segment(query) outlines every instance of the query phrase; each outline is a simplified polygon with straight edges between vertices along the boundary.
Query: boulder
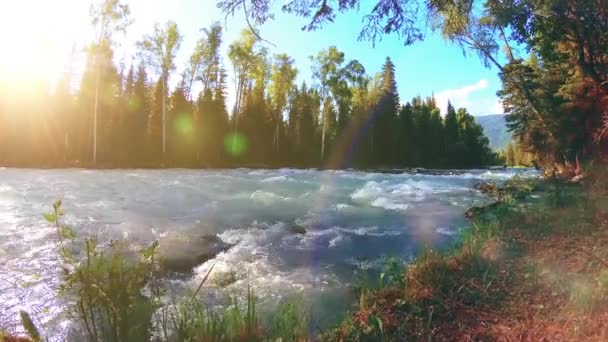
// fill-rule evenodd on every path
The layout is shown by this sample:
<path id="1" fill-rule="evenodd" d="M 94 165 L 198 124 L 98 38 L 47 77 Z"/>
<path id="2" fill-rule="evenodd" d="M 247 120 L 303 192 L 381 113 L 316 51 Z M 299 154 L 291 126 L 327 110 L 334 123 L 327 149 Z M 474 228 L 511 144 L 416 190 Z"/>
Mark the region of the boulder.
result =
<path id="1" fill-rule="evenodd" d="M 304 227 L 297 225 L 290 225 L 287 230 L 291 233 L 294 234 L 299 234 L 303 235 L 306 234 L 306 230 Z"/>
<path id="2" fill-rule="evenodd" d="M 215 235 L 191 235 L 177 232 L 173 232 L 160 239 L 158 249 L 158 257 L 159 263 L 162 269 L 168 271 L 187 273 L 192 271 L 194 267 L 203 263 L 213 258 L 220 253 L 229 249 L 233 245 L 223 242 L 220 238 Z"/>
<path id="3" fill-rule="evenodd" d="M 575 176 L 568 181 L 571 183 L 580 183 L 585 179 L 586 175 L 582 173 Z"/>
<path id="4" fill-rule="evenodd" d="M 474 188 L 485 194 L 489 193 L 493 193 L 497 191 L 498 189 L 496 185 L 497 184 L 486 182 L 481 182 L 474 185 Z"/>

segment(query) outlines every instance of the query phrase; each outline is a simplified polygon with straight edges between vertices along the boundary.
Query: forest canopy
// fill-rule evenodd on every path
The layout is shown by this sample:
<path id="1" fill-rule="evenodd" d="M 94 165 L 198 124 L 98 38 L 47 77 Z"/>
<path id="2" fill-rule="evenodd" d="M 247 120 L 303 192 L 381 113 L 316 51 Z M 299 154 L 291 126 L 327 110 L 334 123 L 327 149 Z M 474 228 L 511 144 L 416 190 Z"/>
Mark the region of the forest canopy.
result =
<path id="1" fill-rule="evenodd" d="M 581 172 L 583 162 L 605 161 L 608 153 L 608 0 L 529 0 L 523 1 L 501 0 L 376 0 L 368 13 L 364 14 L 360 38 L 375 41 L 386 34 L 398 34 L 406 45 L 424 39 L 424 28 L 429 27 L 442 34 L 446 40 L 458 44 L 466 52 L 478 55 L 486 66 L 496 68 L 502 80 L 502 90 L 497 94 L 502 98 L 510 128 L 522 149 L 535 155 L 538 162 L 547 169 L 566 175 Z M 321 29 L 323 25 L 331 22 L 343 12 L 358 9 L 364 3 L 359 0 L 291 0 L 281 7 L 282 11 L 306 18 L 305 30 Z M 261 24 L 273 18 L 275 0 L 218 0 L 218 5 L 227 15 L 243 10 L 252 23 Z"/>
<path id="2" fill-rule="evenodd" d="M 481 128 L 464 108 L 458 109 L 449 104 L 444 118 L 432 97 L 416 97 L 403 104 L 399 97 L 394 63 L 387 57 L 379 73 L 369 73 L 357 59 L 351 59 L 333 45 L 312 55 L 312 79 L 296 84 L 297 69 L 294 58 L 284 53 L 272 54 L 254 29 L 244 29 L 237 40 L 224 43 L 222 27 L 218 22 L 203 29 L 182 73 L 177 75 L 176 55 L 181 48 L 183 37 L 176 22 L 158 23 L 139 40 L 132 64 L 120 65 L 115 62 L 116 37 L 128 31 L 132 20 L 129 7 L 117 0 L 105 0 L 91 10 L 91 24 L 97 34 L 87 47 L 85 69 L 81 79 L 74 80 L 67 71 L 50 94 L 44 80 L 25 88 L 3 83 L 0 101 L 0 163 L 7 165 L 48 166 L 90 165 L 120 167 L 165 166 L 194 167 L 328 167 L 332 168 L 425 167 L 471 168 L 495 164 L 497 156 L 490 148 Z M 228 70 L 234 70 L 234 105 L 228 108 Z M 228 45 L 227 61 L 220 53 L 223 43 Z"/>

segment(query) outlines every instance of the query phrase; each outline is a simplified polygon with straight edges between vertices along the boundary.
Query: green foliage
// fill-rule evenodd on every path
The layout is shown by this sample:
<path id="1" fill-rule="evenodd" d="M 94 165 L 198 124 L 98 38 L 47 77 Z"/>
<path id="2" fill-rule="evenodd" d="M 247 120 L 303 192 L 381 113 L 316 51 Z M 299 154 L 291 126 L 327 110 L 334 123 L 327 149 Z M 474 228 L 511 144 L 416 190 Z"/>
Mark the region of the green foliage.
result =
<path id="1" fill-rule="evenodd" d="M 402 107 L 400 112 L 398 121 L 400 124 L 397 139 L 404 149 L 394 151 L 397 165 L 413 167 L 418 166 L 439 168 L 443 167 L 458 168 L 470 168 L 491 165 L 497 163 L 497 155 L 490 150 L 488 140 L 483 134 L 482 128 L 476 123 L 474 118 L 464 109 L 455 110 L 449 103 L 445 120 L 442 119 L 433 98 L 424 99 L 416 97 Z"/>
<path id="2" fill-rule="evenodd" d="M 261 339 L 260 330 L 257 321 L 256 314 L 255 297 L 251 294 L 247 296 L 246 302 L 244 308 L 238 300 L 234 300 L 232 305 L 220 312 L 208 308 L 196 299 L 191 298 L 177 304 L 168 309 L 170 318 L 168 324 L 169 328 L 164 338 L 169 341 L 255 341 Z"/>
<path id="3" fill-rule="evenodd" d="M 9 106 L 0 100 L 0 107 L 10 112 L 29 113 L 48 113 L 32 120 L 32 135 L 10 132 L 17 115 L 1 115 L 0 136 L 0 162 L 19 165 L 71 165 L 88 166 L 92 160 L 99 166 L 123 167 L 175 166 L 180 167 L 283 166 L 340 168 L 351 167 L 371 168 L 386 167 L 474 167 L 492 164 L 493 158 L 481 130 L 465 112 L 456 117 L 455 109 L 450 106 L 446 120 L 442 118 L 433 98 L 401 106 L 393 62 L 388 57 L 378 74 L 370 76 L 359 61 L 348 58 L 333 45 L 317 53 L 312 62 L 314 86 L 303 84 L 298 88 L 294 83 L 298 73 L 293 58 L 284 53 L 270 57 L 268 50 L 250 29 L 244 30 L 239 38 L 228 46 L 228 57 L 234 77 L 235 105 L 229 118 L 226 106 L 227 66 L 222 60 L 222 26 L 216 23 L 204 29 L 192 52 L 179 82 L 170 82 L 182 36 L 176 23 L 158 24 L 138 42 L 138 65 L 116 67 L 111 35 L 124 31 L 130 22 L 128 7 L 115 0 L 106 0 L 92 15 L 102 34 L 89 50 L 86 67 L 77 93 L 73 95 L 69 71 L 64 75 L 53 98 L 32 94 L 46 110 L 23 103 Z"/>
<path id="4" fill-rule="evenodd" d="M 159 307 L 158 295 L 160 290 L 150 285 L 157 268 L 155 257 L 156 243 L 142 250 L 131 260 L 126 256 L 130 253 L 123 243 L 114 241 L 105 247 L 99 246 L 95 237 L 89 237 L 79 242 L 69 226 L 62 224 L 61 219 L 63 214 L 61 201 L 53 203 L 53 211 L 45 215 L 46 219 L 56 227 L 60 245 L 59 253 L 63 262 L 63 280 L 59 292 L 74 303 L 68 306 L 67 315 L 80 323 L 83 327 L 86 338 L 91 341 L 121 341 L 144 340 L 150 338 L 152 332 L 151 319 L 153 314 Z M 71 252 L 78 245 L 82 246 L 85 255 L 75 255 Z"/>
<path id="5" fill-rule="evenodd" d="M 168 82 L 181 37 L 175 23 L 154 27 L 154 31 L 139 42 L 141 63 L 136 73 L 132 64 L 127 70 L 115 65 L 113 36 L 125 32 L 131 21 L 129 7 L 116 0 L 107 0 L 92 8 L 91 20 L 97 36 L 87 50 L 86 66 L 77 93 L 72 93 L 70 71 L 65 72 L 53 97 L 44 92 L 49 84 L 38 84 L 26 94 L 33 100 L 15 104 L 4 99 L 0 106 L 3 110 L 0 150 L 4 163 L 19 165 L 62 165 L 87 162 L 93 159 L 114 166 L 159 165 L 163 162 L 189 166 L 278 166 L 381 167 L 387 166 L 470 167 L 493 164 L 496 160 L 488 149 L 482 131 L 464 114 L 454 120 L 455 108 L 449 107 L 443 121 L 433 104 L 399 107 L 393 63 L 387 59 L 379 76 L 367 76 L 365 68 L 356 60 L 350 60 L 334 46 L 322 51 L 313 58 L 313 75 L 318 84 L 312 95 L 295 94 L 295 69 L 289 56 L 281 54 L 272 62 L 256 34 L 248 28 L 227 50 L 234 72 L 236 102 L 229 120 L 226 108 L 226 68 L 221 61 L 222 29 L 217 23 L 203 30 L 186 68 L 180 89 L 168 89 Z M 506 2 L 486 0 L 480 2 L 466 1 L 429 1 L 420 12 L 421 1 L 382 1 L 370 8 L 360 38 L 379 39 L 382 34 L 399 31 L 407 45 L 422 38 L 420 23 L 427 23 L 450 41 L 479 56 L 484 64 L 496 66 L 503 86 L 499 92 L 507 117 L 508 125 L 523 153 L 508 150 L 504 152 L 507 164 L 530 165 L 533 160 L 547 171 L 566 176 L 578 175 L 587 161 L 598 159 L 606 154 L 608 79 L 604 58 L 608 53 L 608 13 L 597 9 L 597 1 L 587 0 L 575 2 L 546 1 Z M 294 0 L 281 9 L 312 19 L 308 28 L 317 28 L 343 11 L 357 8 L 361 0 L 330 2 Z M 217 0 L 221 9 L 229 14 L 247 4 L 246 14 L 260 24 L 272 17 L 272 0 Z M 162 124 L 169 108 L 176 115 L 188 114 L 192 138 L 183 139 L 183 132 L 168 137 Z M 249 151 L 237 157 L 230 156 L 221 145 L 229 131 L 243 133 L 250 143 Z M 156 88 L 146 84 L 146 70 L 155 72 Z M 27 124 L 21 124 L 12 113 L 28 113 Z M 201 94 L 192 94 L 193 83 L 202 82 Z M 175 106 L 165 98 L 173 90 Z M 421 113 L 413 121 L 409 111 Z M 176 158 L 160 158 L 167 151 Z M 428 20 L 418 20 L 423 12 Z"/>
<path id="6" fill-rule="evenodd" d="M 478 1 L 380 1 L 366 13 L 360 38 L 376 41 L 386 34 L 398 32 L 406 45 L 422 39 L 423 25 L 429 24 L 432 29 L 440 32 L 445 39 L 462 47 L 463 51 L 478 55 L 486 67 L 492 66 L 498 69 L 503 85 L 500 93 L 511 131 L 526 151 L 534 152 L 539 165 L 565 176 L 579 175 L 578 162 L 586 160 L 599 160 L 606 155 L 605 143 L 608 138 L 608 119 L 606 115 L 608 92 L 608 71 L 605 60 L 608 53 L 608 12 L 602 9 L 606 5 L 593 0 L 573 1 L 512 1 L 508 2 L 488 0 Z M 332 22 L 339 13 L 358 8 L 363 2 L 359 0 L 338 1 L 338 2 L 295 0 L 280 8 L 284 11 L 310 19 L 307 29 L 317 29 L 327 22 Z M 233 13 L 242 5 L 257 9 L 246 14 L 258 23 L 263 23 L 273 16 L 272 0 L 218 0 L 219 6 L 225 13 Z M 520 54 L 532 52 L 528 60 Z"/>
<path id="7" fill-rule="evenodd" d="M 244 301 L 234 298 L 228 307 L 217 310 L 208 307 L 194 297 L 187 298 L 163 310 L 167 318 L 163 323 L 164 339 L 168 341 L 302 341 L 308 340 L 308 314 L 301 301 L 294 299 L 287 300 L 281 303 L 277 309 L 269 315 L 269 325 L 266 329 L 259 320 L 257 304 L 257 300 L 252 290 L 248 289 L 247 295 Z"/>
<path id="8" fill-rule="evenodd" d="M 21 312 L 20 310 L 20 316 L 22 325 L 30 338 L 33 342 L 37 342 L 41 341 L 41 339 L 40 334 L 38 329 L 35 325 L 30 316 L 27 312 L 22 310 Z"/>
<path id="9" fill-rule="evenodd" d="M 401 259 L 394 257 L 388 257 L 383 261 L 382 271 L 379 276 L 380 282 L 380 287 L 391 287 L 389 286 L 405 287 L 405 280 L 403 276 L 406 267 L 405 263 Z"/>
<path id="10" fill-rule="evenodd" d="M 301 299 L 297 299 L 293 298 L 282 302 L 272 316 L 270 325 L 271 337 L 273 340 L 288 341 L 305 341 L 309 335 L 308 331 L 309 323 L 309 319 L 308 312 L 304 309 L 304 305 Z"/>

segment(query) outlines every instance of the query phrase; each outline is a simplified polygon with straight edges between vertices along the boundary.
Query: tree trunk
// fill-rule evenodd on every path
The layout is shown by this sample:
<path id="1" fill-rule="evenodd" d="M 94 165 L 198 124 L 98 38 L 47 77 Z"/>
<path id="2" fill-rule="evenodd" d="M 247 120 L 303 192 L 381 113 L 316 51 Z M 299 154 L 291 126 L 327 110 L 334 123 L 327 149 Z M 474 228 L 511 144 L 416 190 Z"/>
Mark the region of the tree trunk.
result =
<path id="1" fill-rule="evenodd" d="M 166 156 L 165 157 L 166 151 L 166 87 L 166 77 L 163 73 L 162 88 L 162 159 L 163 167 L 165 162 Z"/>
<path id="2" fill-rule="evenodd" d="M 96 69 L 96 81 L 95 88 L 94 109 L 93 132 L 93 160 L 95 166 L 97 162 L 97 128 L 99 100 L 99 86 L 100 80 L 99 59 L 97 55 L 95 59 Z"/>

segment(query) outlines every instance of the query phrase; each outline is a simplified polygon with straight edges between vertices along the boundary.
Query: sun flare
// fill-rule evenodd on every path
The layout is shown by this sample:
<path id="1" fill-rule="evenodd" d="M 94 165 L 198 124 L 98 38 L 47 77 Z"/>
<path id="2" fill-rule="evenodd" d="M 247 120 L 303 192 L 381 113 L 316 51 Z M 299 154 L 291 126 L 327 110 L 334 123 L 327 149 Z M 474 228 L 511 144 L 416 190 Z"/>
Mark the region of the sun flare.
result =
<path id="1" fill-rule="evenodd" d="M 82 17 L 86 17 L 86 7 L 83 8 L 83 2 L 76 0 L 47 1 L 43 0 L 22 0 L 0 2 L 0 41 L 3 47 L 3 52 L 0 56 L 0 79 L 4 82 L 19 83 L 23 84 L 34 81 L 54 81 L 62 71 L 65 63 L 66 56 L 82 31 Z"/>

